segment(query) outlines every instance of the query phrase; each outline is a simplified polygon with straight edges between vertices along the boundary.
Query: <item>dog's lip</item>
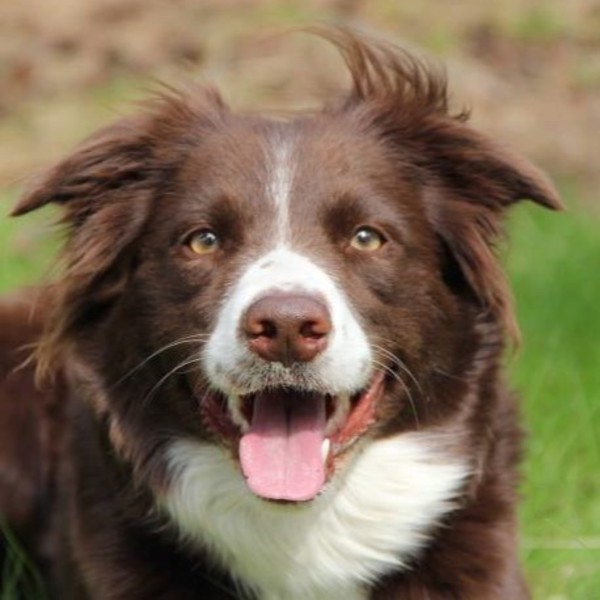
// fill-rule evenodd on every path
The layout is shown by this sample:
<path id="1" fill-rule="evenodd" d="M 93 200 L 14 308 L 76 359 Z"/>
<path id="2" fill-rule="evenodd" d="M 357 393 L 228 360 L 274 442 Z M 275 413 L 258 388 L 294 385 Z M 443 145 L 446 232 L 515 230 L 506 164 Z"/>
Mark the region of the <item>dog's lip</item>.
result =
<path id="1" fill-rule="evenodd" d="M 371 376 L 369 385 L 353 395 L 322 392 L 310 392 L 321 394 L 327 404 L 328 418 L 326 430 L 326 438 L 323 445 L 324 459 L 329 469 L 333 469 L 333 460 L 348 449 L 370 429 L 376 419 L 376 407 L 385 390 L 385 374 L 383 370 L 378 370 Z M 251 418 L 252 398 L 260 391 L 235 397 L 233 406 L 238 406 L 238 413 L 234 416 L 231 409 L 232 404 L 226 395 L 216 389 L 198 396 L 202 421 L 206 428 L 220 440 L 230 447 L 237 459 L 239 441 L 247 428 L 247 424 Z M 348 401 L 348 406 L 340 408 L 339 402 L 343 402 L 345 397 Z M 294 393 L 288 387 L 286 394 Z M 240 415 L 243 415 L 244 422 L 240 422 Z M 307 392 L 299 390 L 298 395 Z"/>
<path id="2" fill-rule="evenodd" d="M 331 437 L 331 452 L 334 456 L 340 454 L 352 445 L 369 430 L 376 420 L 376 411 L 377 405 L 384 392 L 385 386 L 385 373 L 382 371 L 377 371 L 371 379 L 369 385 L 359 393 L 354 395 L 351 401 L 351 408 L 344 421 Z"/>

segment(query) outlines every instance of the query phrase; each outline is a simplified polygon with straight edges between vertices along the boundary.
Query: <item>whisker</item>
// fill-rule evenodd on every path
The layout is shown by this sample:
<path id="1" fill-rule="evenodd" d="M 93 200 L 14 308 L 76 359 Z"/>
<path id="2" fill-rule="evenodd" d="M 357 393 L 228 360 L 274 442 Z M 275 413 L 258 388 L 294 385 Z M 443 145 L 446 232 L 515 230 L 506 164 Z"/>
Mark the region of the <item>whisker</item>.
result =
<path id="1" fill-rule="evenodd" d="M 418 389 L 421 395 L 423 395 L 423 391 L 422 387 L 420 383 L 416 377 L 410 370 L 401 358 L 385 348 L 377 344 L 372 344 L 372 347 L 378 352 L 383 354 L 391 360 L 401 369 L 408 375 Z"/>
<path id="2" fill-rule="evenodd" d="M 447 371 L 440 369 L 434 369 L 433 372 L 441 375 L 450 379 L 451 379 L 462 382 L 469 382 L 468 378 L 464 377 L 457 376 L 447 372 Z"/>
<path id="3" fill-rule="evenodd" d="M 159 380 L 151 389 L 146 395 L 142 401 L 140 406 L 140 410 L 144 409 L 148 402 L 156 392 L 168 379 L 182 368 L 192 364 L 196 363 L 198 359 L 196 355 L 193 357 L 188 357 L 179 363 L 159 379 Z"/>
<path id="4" fill-rule="evenodd" d="M 398 381 L 404 390 L 409 401 L 415 422 L 417 428 L 420 428 L 420 422 L 416 408 L 415 402 L 411 392 L 409 388 L 399 374 L 397 373 L 386 364 L 374 358 L 372 360 L 373 364 L 382 369 L 397 381 Z"/>
<path id="5" fill-rule="evenodd" d="M 208 338 L 208 334 L 195 334 L 178 339 L 163 346 L 149 355 L 134 367 L 113 383 L 111 387 L 116 387 L 121 384 L 127 379 L 151 360 L 160 354 L 171 348 L 189 343 L 200 342 Z"/>

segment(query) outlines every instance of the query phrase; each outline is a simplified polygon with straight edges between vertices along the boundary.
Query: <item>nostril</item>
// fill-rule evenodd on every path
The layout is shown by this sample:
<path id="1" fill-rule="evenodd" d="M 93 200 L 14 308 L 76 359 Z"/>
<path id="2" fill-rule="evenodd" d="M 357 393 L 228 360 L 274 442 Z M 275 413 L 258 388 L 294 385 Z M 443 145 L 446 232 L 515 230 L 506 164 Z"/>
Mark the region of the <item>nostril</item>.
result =
<path id="1" fill-rule="evenodd" d="M 274 321 L 266 319 L 258 320 L 246 319 L 244 330 L 247 336 L 252 339 L 263 337 L 271 339 L 276 338 L 278 334 L 277 324 Z"/>
<path id="2" fill-rule="evenodd" d="M 279 294 L 275 293 L 260 298 L 250 305 L 242 318 L 241 329 L 247 340 L 248 348 L 263 359 L 288 364 L 295 362 L 307 362 L 312 360 L 326 348 L 332 327 L 329 311 L 324 301 L 317 297 L 299 294 Z"/>
<path id="3" fill-rule="evenodd" d="M 278 334 L 278 330 L 277 326 L 275 322 L 270 320 L 262 321 L 263 330 L 261 335 L 268 338 L 276 338 Z"/>
<path id="4" fill-rule="evenodd" d="M 324 320 L 310 320 L 312 321 L 307 321 L 301 324 L 299 331 L 300 336 L 305 338 L 320 339 L 328 335 L 331 330 L 331 326 L 329 322 Z"/>

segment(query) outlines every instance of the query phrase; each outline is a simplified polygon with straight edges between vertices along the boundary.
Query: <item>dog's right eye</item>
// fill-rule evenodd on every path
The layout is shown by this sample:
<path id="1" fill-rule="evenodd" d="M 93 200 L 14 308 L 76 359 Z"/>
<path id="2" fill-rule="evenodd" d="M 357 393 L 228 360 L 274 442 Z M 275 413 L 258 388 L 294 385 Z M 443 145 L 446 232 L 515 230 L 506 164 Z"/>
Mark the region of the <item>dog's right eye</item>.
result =
<path id="1" fill-rule="evenodd" d="M 357 250 L 365 252 L 373 252 L 380 249 L 384 245 L 386 240 L 383 235 L 373 228 L 364 226 L 356 230 L 350 242 L 350 246 Z"/>
<path id="2" fill-rule="evenodd" d="M 206 255 L 215 252 L 219 247 L 219 239 L 216 233 L 212 230 L 208 228 L 204 228 L 194 232 L 187 237 L 184 244 L 195 254 L 200 255 Z"/>

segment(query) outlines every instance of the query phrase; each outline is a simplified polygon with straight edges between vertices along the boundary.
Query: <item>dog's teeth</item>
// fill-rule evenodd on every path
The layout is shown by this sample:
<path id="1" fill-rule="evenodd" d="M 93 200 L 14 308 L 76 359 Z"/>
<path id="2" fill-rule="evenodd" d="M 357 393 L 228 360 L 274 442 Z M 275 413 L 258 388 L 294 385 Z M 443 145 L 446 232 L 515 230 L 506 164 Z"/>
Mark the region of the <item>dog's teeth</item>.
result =
<path id="1" fill-rule="evenodd" d="M 329 438 L 325 438 L 322 443 L 322 446 L 321 451 L 323 463 L 325 463 L 329 454 L 330 446 L 330 440 Z"/>

